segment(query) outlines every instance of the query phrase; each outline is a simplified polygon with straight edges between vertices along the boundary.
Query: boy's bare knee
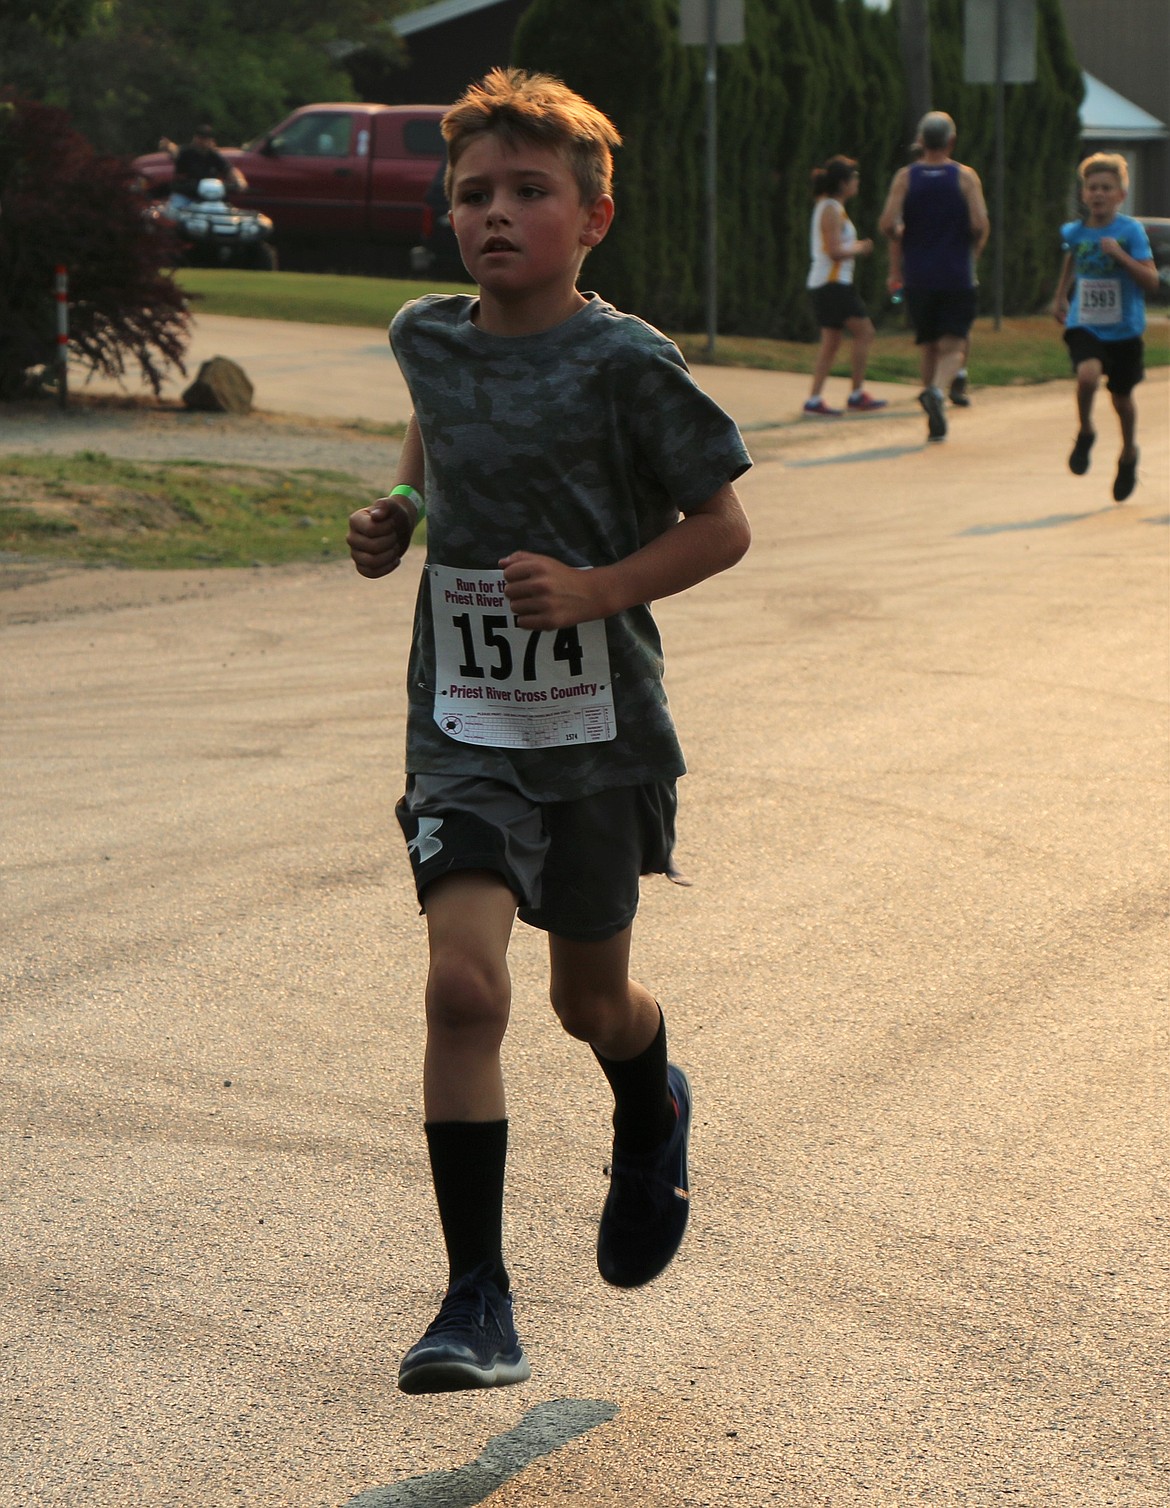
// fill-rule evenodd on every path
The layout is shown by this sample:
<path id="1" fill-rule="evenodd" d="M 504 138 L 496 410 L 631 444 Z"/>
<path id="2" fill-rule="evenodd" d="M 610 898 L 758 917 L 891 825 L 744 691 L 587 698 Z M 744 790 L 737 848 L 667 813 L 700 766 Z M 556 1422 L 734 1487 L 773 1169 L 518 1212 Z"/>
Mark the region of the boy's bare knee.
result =
<path id="1" fill-rule="evenodd" d="M 426 1010 L 428 1027 L 448 1034 L 471 1034 L 502 1039 L 507 1026 L 510 1002 L 510 988 L 507 974 L 472 958 L 456 957 L 432 960 L 426 991 Z"/>
<path id="2" fill-rule="evenodd" d="M 593 1041 L 606 1034 L 609 1023 L 620 1010 L 621 1004 L 602 992 L 583 987 L 579 983 L 561 983 L 553 984 L 549 991 L 553 1009 L 566 1032 L 578 1040 Z"/>

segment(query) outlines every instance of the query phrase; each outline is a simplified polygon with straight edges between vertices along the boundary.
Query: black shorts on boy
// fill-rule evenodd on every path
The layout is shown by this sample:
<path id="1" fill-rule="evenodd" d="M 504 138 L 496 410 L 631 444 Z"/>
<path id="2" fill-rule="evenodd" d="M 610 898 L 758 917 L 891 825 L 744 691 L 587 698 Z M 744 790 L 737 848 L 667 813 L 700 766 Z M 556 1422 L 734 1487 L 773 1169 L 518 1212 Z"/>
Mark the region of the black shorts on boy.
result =
<path id="1" fill-rule="evenodd" d="M 1063 339 L 1069 351 L 1074 371 L 1086 360 L 1099 360 L 1107 380 L 1107 391 L 1117 396 L 1127 396 L 1144 379 L 1144 344 L 1141 336 L 1118 340 L 1102 340 L 1092 332 L 1079 325 L 1065 329 Z"/>
<path id="2" fill-rule="evenodd" d="M 517 898 L 519 919 L 534 927 L 574 941 L 603 941 L 631 926 L 638 908 L 640 875 L 671 872 L 677 800 L 674 780 L 613 788 L 571 801 L 537 803 L 501 781 L 445 775 L 413 775 L 395 811 L 407 842 L 420 904 L 425 911 L 425 889 L 445 874 L 477 870 L 499 874 Z"/>

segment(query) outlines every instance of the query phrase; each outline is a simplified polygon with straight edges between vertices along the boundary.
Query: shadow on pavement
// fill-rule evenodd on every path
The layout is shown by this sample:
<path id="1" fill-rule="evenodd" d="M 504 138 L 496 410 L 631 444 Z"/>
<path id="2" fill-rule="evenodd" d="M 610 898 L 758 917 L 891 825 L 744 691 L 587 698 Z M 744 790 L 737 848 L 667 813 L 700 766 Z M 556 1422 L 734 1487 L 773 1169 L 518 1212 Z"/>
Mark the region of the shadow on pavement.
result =
<path id="1" fill-rule="evenodd" d="M 906 455 L 919 453 L 926 448 L 926 442 L 907 446 L 893 446 L 811 459 L 790 461 L 785 464 L 792 469 L 829 466 L 899 458 Z"/>
<path id="2" fill-rule="evenodd" d="M 563 1399 L 545 1402 L 532 1407 L 513 1429 L 491 1439 L 475 1461 L 452 1470 L 430 1472 L 396 1484 L 368 1489 L 348 1501 L 343 1508 L 475 1508 L 502 1484 L 541 1457 L 555 1452 L 573 1439 L 610 1420 L 618 1413 L 618 1406 L 607 1401 Z"/>
<path id="3" fill-rule="evenodd" d="M 1110 506 L 1079 513 L 1056 514 L 1034 519 L 973 526 L 960 532 L 957 537 L 966 537 L 992 535 L 1011 532 L 1038 530 L 1057 527 L 1082 521 L 1102 514 L 1115 512 L 1115 508 Z"/>

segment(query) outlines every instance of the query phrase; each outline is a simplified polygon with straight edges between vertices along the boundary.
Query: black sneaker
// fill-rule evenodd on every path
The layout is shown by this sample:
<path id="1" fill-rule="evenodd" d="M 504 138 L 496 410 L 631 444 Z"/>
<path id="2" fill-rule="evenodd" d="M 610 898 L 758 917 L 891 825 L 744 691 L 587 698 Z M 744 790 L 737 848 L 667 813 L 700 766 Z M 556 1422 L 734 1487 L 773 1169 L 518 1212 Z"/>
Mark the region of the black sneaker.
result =
<path id="1" fill-rule="evenodd" d="M 926 388 L 919 394 L 918 401 L 928 416 L 928 441 L 941 442 L 947 436 L 947 421 L 945 416 L 941 394 L 933 388 Z"/>
<path id="2" fill-rule="evenodd" d="M 949 390 L 949 398 L 952 405 L 964 408 L 971 406 L 971 399 L 968 393 L 968 377 L 966 372 L 959 372 L 952 380 Z"/>
<path id="3" fill-rule="evenodd" d="M 1069 456 L 1068 465 L 1071 472 L 1076 475 L 1083 475 L 1088 472 L 1090 465 L 1090 453 L 1096 437 L 1095 431 L 1079 431 L 1073 449 Z"/>
<path id="4" fill-rule="evenodd" d="M 1135 447 L 1133 460 L 1128 462 L 1120 459 L 1113 487 L 1113 497 L 1115 501 L 1121 502 L 1127 499 L 1133 491 L 1136 484 L 1136 479 L 1139 454 Z"/>
<path id="5" fill-rule="evenodd" d="M 456 1281 L 449 1289 L 435 1319 L 420 1340 L 405 1355 L 399 1368 L 398 1389 L 413 1394 L 484 1388 L 522 1383 L 532 1375 L 514 1327 L 512 1297 L 502 1293 L 490 1277 L 490 1269 L 486 1264 Z"/>
<path id="6" fill-rule="evenodd" d="M 670 1138 L 660 1147 L 646 1154 L 625 1155 L 614 1144 L 610 1189 L 601 1214 L 597 1252 L 598 1270 L 607 1284 L 629 1289 L 649 1283 L 667 1267 L 681 1244 L 689 1214 L 688 1147 L 692 1108 L 691 1088 L 684 1072 L 672 1063 L 668 1067 L 668 1083 L 678 1117 Z"/>

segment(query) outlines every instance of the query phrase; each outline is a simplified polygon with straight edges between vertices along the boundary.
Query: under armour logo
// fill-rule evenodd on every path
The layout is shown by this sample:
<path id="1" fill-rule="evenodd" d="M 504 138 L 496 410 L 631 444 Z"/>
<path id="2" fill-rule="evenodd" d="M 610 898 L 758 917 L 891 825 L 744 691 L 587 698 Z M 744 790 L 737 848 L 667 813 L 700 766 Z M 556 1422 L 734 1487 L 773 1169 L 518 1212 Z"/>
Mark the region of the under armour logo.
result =
<path id="1" fill-rule="evenodd" d="M 416 836 L 408 845 L 408 852 L 417 852 L 418 862 L 423 864 L 442 850 L 443 844 L 434 835 L 443 824 L 443 818 L 421 817 L 418 821 Z"/>

